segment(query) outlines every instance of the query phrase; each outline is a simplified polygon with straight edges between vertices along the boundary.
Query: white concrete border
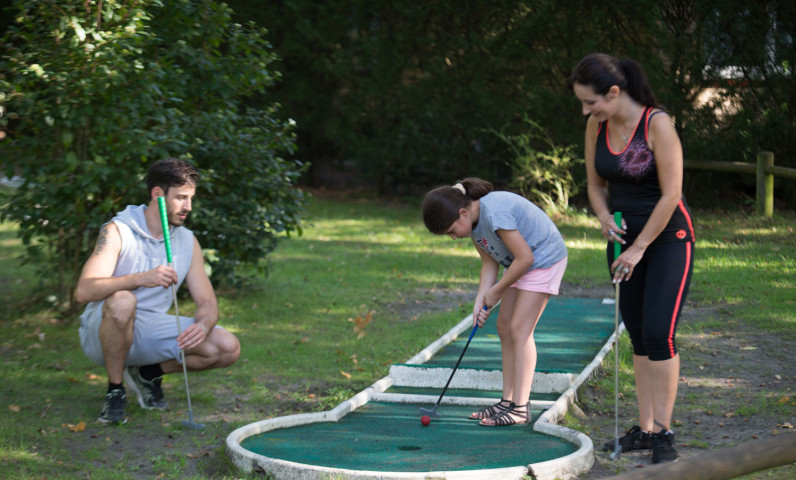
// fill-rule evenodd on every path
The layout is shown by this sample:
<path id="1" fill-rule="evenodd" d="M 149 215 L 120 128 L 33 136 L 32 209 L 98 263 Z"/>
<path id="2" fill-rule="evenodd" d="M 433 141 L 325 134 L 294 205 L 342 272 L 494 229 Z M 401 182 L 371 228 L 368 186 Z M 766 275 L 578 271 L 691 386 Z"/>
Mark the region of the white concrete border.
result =
<path id="1" fill-rule="evenodd" d="M 594 462 L 594 452 L 593 443 L 589 437 L 579 432 L 558 425 L 564 418 L 569 408 L 577 399 L 577 392 L 581 386 L 591 379 L 600 368 L 605 357 L 612 348 L 616 339 L 624 329 L 624 324 L 619 324 L 619 329 L 612 334 L 592 361 L 553 404 L 550 408 L 543 413 L 534 425 L 534 430 L 551 435 L 560 437 L 579 445 L 580 449 L 567 456 L 550 461 L 529 465 L 529 469 L 537 478 L 569 480 L 577 478 L 581 473 L 589 472 Z M 614 299 L 604 299 L 602 303 L 612 303 Z"/>
<path id="2" fill-rule="evenodd" d="M 453 368 L 427 367 L 408 365 L 391 365 L 389 375 L 393 380 L 393 385 L 432 388 L 443 388 L 453 372 Z M 469 368 L 460 368 L 451 380 L 449 388 L 456 388 L 498 391 L 502 390 L 502 370 L 484 370 Z M 575 374 L 535 372 L 531 391 L 538 393 L 557 393 L 566 390 L 576 378 Z"/>
<path id="3" fill-rule="evenodd" d="M 623 326 L 609 338 L 593 361 L 577 376 L 570 374 L 535 374 L 533 390 L 539 392 L 546 388 L 563 394 L 554 402 L 533 401 L 531 407 L 547 409 L 534 424 L 535 431 L 562 438 L 579 446 L 578 450 L 564 457 L 525 466 L 479 470 L 427 472 L 389 472 L 359 471 L 302 464 L 268 457 L 244 449 L 240 444 L 245 438 L 273 430 L 320 422 L 334 422 L 371 400 L 402 403 L 435 404 L 438 397 L 428 395 L 384 394 L 391 385 L 443 387 L 453 369 L 442 368 L 420 368 L 410 366 L 424 363 L 447 344 L 456 339 L 461 332 L 472 326 L 472 314 L 403 365 L 392 366 L 389 374 L 330 411 L 293 415 L 264 420 L 241 427 L 229 434 L 226 440 L 226 451 L 235 466 L 246 473 L 257 471 L 266 472 L 275 480 L 327 480 L 338 477 L 361 480 L 378 479 L 425 480 L 520 480 L 530 473 L 538 480 L 571 480 L 590 470 L 594 462 L 594 444 L 588 436 L 557 424 L 563 419 L 571 404 L 576 401 L 578 389 L 593 376 L 610 350 L 617 336 L 623 330 Z M 500 390 L 501 383 L 495 388 L 494 372 L 487 371 L 482 377 L 474 370 L 464 369 L 456 372 L 467 378 L 459 382 L 451 381 L 451 388 L 473 388 L 478 385 L 479 389 Z M 440 403 L 463 405 L 489 405 L 494 399 L 466 397 L 447 397 Z M 417 380 L 428 375 L 433 380 Z M 538 383 L 536 377 L 546 377 Z"/>
<path id="4" fill-rule="evenodd" d="M 410 394 L 378 393 L 373 393 L 370 399 L 372 401 L 392 403 L 418 404 L 427 406 L 436 404 L 439 397 L 434 395 Z M 482 406 L 488 406 L 495 403 L 496 398 L 468 397 L 444 396 L 440 402 L 441 405 L 459 405 Z M 531 408 L 545 410 L 549 409 L 554 403 L 554 401 L 531 400 Z"/>
<path id="5" fill-rule="evenodd" d="M 245 438 L 275 429 L 326 421 L 320 413 L 283 417 L 284 422 L 274 422 L 275 419 L 267 420 L 246 426 L 234 431 L 227 439 L 227 453 L 238 468 L 246 473 L 259 472 L 266 472 L 275 480 L 327 480 L 340 477 L 347 479 L 368 480 L 384 479 L 425 480 L 449 479 L 454 480 L 520 480 L 529 472 L 525 466 L 483 470 L 425 472 L 388 472 L 344 469 L 302 464 L 268 457 L 254 453 L 242 448 L 240 444 Z"/>

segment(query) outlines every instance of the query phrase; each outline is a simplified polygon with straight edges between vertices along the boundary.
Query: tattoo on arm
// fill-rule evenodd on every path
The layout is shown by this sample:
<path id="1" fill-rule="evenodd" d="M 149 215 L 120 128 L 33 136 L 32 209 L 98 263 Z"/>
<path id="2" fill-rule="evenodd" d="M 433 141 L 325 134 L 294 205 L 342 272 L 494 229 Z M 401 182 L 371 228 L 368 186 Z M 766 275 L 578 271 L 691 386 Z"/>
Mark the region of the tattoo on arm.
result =
<path id="1" fill-rule="evenodd" d="M 97 240 L 94 252 L 95 255 L 99 255 L 102 249 L 106 246 L 107 242 L 107 227 L 104 227 L 101 231 L 99 236 Z"/>

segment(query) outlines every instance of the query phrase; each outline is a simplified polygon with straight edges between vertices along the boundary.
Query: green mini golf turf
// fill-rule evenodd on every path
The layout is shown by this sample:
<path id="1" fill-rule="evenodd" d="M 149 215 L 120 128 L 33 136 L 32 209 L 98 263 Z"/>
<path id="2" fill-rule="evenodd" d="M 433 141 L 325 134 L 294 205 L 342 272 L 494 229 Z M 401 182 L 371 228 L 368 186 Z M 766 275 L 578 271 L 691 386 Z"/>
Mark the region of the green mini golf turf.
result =
<path id="1" fill-rule="evenodd" d="M 570 373 L 579 374 L 593 359 L 614 331 L 614 306 L 610 304 L 603 304 L 601 299 L 570 298 L 554 296 L 550 300 L 535 330 L 534 336 L 537 347 L 537 371 L 555 373 Z M 484 327 L 478 329 L 463 358 L 459 368 L 464 369 L 472 368 L 490 370 L 502 370 L 500 341 L 497 334 L 496 323 L 499 306 L 493 310 Z M 423 367 L 454 367 L 472 329 L 468 329 L 460 335 L 458 339 L 433 356 Z"/>
<path id="2" fill-rule="evenodd" d="M 566 456 L 577 450 L 577 446 L 561 439 L 534 432 L 530 424 L 500 428 L 479 426 L 477 421 L 466 418 L 475 408 L 464 406 L 440 406 L 437 411 L 443 416 L 425 427 L 421 425 L 418 405 L 377 402 L 370 402 L 336 422 L 324 422 L 270 431 L 247 438 L 240 445 L 252 452 L 272 458 L 312 465 L 362 471 L 410 472 L 452 471 L 501 468 L 526 465 Z M 537 409 L 533 413 L 534 421 L 539 414 Z"/>
<path id="3" fill-rule="evenodd" d="M 436 410 L 443 416 L 426 427 L 421 425 L 419 407 L 424 405 L 370 402 L 335 422 L 323 422 L 275 430 L 252 436 L 241 442 L 242 448 L 267 457 L 304 464 L 358 471 L 413 472 L 456 471 L 503 468 L 526 465 L 563 457 L 577 450 L 577 446 L 562 439 L 534 432 L 531 425 L 492 428 L 479 426 L 478 422 L 465 418 L 478 407 L 442 405 Z M 538 354 L 537 371 L 578 374 L 591 362 L 614 331 L 614 308 L 597 299 L 579 299 L 552 297 L 535 331 Z M 495 325 L 499 309 L 495 309 L 485 325 L 474 336 L 459 368 L 500 370 L 500 345 Z M 427 363 L 413 367 L 453 367 L 462 351 L 471 330 L 467 329 L 458 339 L 433 356 Z M 496 392 L 451 389 L 448 395 L 481 397 L 494 396 Z M 420 393 L 438 395 L 438 389 L 408 389 L 404 387 L 391 387 L 389 393 Z M 539 418 L 540 410 L 532 410 L 533 419 Z M 542 399 L 556 400 L 556 394 Z"/>

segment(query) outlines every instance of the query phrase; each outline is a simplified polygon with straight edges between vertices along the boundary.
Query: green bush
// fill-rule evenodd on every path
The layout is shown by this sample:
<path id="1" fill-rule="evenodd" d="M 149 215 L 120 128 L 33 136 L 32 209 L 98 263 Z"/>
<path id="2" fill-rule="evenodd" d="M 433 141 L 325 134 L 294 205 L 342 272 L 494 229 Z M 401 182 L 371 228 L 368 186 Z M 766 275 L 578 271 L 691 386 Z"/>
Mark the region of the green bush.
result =
<path id="1" fill-rule="evenodd" d="M 247 99 L 273 85 L 280 75 L 269 68 L 276 58 L 261 27 L 231 23 L 231 11 L 224 4 L 208 0 L 102 2 L 77 0 L 15 1 L 14 22 L 3 39 L 5 53 L 0 60 L 0 106 L 6 113 L 0 119 L 0 131 L 6 134 L 0 145 L 7 174 L 16 168 L 26 180 L 3 204 L 2 217 L 19 223 L 19 234 L 27 249 L 26 260 L 39 266 L 46 283 L 52 281 L 66 311 L 74 308 L 70 292 L 101 225 L 126 204 L 146 202 L 147 196 L 142 181 L 150 162 L 168 156 L 183 156 L 192 160 L 202 175 L 197 196 L 197 212 L 191 224 L 203 246 L 216 253 L 211 259 L 214 280 L 236 281 L 235 265 L 239 262 L 257 264 L 273 247 L 277 232 L 297 230 L 303 195 L 292 187 L 304 167 L 279 155 L 295 151 L 294 124 L 275 119 L 276 104 L 258 109 L 246 108 Z"/>
<path id="2" fill-rule="evenodd" d="M 493 131 L 510 149 L 511 182 L 509 188 L 521 194 L 546 210 L 548 214 L 564 212 L 568 207 L 570 198 L 580 190 L 572 172 L 578 168 L 583 169 L 583 163 L 574 146 L 558 146 L 540 125 L 525 116 L 524 123 L 527 127 L 527 131 L 515 134 Z"/>

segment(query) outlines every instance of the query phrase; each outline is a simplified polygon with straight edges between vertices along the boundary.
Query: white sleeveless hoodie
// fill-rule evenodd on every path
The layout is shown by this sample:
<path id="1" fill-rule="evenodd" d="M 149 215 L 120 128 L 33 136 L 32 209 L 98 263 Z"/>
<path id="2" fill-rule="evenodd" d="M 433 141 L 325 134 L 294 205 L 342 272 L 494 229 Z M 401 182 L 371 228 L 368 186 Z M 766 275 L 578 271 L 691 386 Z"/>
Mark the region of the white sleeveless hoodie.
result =
<path id="1" fill-rule="evenodd" d="M 159 265 L 168 265 L 164 239 L 156 239 L 149 232 L 144 215 L 147 204 L 136 206 L 131 205 L 110 220 L 116 224 L 121 235 L 121 249 L 113 276 L 115 277 L 148 271 Z M 178 273 L 178 287 L 182 284 L 190 267 L 194 243 L 193 233 L 185 227 L 170 227 L 173 267 Z M 132 291 L 137 299 L 137 313 L 145 312 L 166 313 L 172 305 L 172 294 L 170 288 L 156 287 L 141 287 Z M 101 307 L 103 301 L 89 303 L 83 315 L 89 314 L 90 311 Z"/>

